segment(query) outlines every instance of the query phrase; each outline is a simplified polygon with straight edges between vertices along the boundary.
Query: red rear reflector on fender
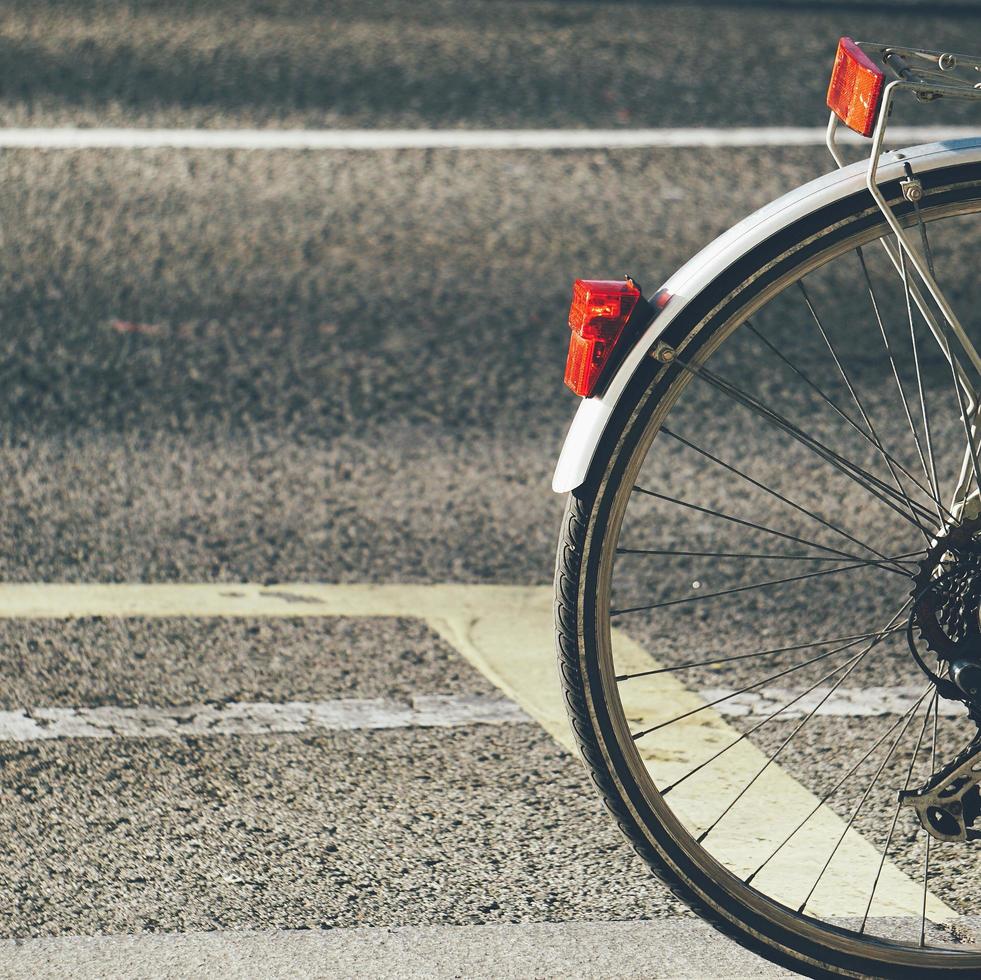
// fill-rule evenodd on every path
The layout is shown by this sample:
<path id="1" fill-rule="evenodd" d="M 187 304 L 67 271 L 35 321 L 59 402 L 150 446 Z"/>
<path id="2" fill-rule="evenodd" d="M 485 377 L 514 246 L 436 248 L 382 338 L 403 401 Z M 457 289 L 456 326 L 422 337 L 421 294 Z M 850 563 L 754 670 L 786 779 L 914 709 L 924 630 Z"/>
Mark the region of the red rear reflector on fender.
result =
<path id="1" fill-rule="evenodd" d="M 593 394 L 602 373 L 641 297 L 640 289 L 630 280 L 578 280 L 574 284 L 572 302 L 569 315 L 569 326 L 572 332 L 565 372 L 565 384 L 578 395 L 588 398 Z"/>
<path id="2" fill-rule="evenodd" d="M 842 37 L 839 41 L 826 101 L 828 106 L 846 126 L 866 137 L 871 136 L 875 126 L 882 94 L 884 74 L 850 37 Z"/>

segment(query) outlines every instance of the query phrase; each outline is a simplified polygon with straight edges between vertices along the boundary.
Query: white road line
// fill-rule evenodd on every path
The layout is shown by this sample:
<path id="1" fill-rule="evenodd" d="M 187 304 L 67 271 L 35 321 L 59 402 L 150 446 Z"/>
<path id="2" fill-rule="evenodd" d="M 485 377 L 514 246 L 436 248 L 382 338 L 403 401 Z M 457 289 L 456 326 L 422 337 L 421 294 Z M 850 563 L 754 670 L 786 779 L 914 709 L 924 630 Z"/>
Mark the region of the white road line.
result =
<path id="1" fill-rule="evenodd" d="M 414 696 L 408 704 L 386 699 L 342 699 L 312 702 L 217 702 L 172 706 L 30 707 L 18 710 L 0 710 L 0 740 L 17 742 L 74 738 L 167 738 L 285 734 L 321 730 L 334 731 L 405 728 L 454 727 L 481 724 L 529 724 L 532 720 L 513 700 L 457 695 Z M 920 693 L 904 688 L 839 689 L 822 704 L 818 704 L 824 688 L 817 688 L 780 713 L 781 721 L 797 720 L 816 707 L 817 716 L 866 717 L 903 714 Z M 773 689 L 762 695 L 752 691 L 737 695 L 718 705 L 720 715 L 763 717 L 802 693 L 795 689 Z M 731 692 L 728 688 L 699 689 L 698 697 L 711 702 Z M 955 717 L 963 714 L 963 709 L 951 703 L 942 713 Z"/>
<path id="2" fill-rule="evenodd" d="M 780 713 L 779 718 L 784 721 L 802 718 L 816 708 L 816 715 L 844 717 L 873 717 L 904 714 L 923 693 L 924 688 L 906 687 L 870 687 L 858 689 L 839 688 L 829 695 L 831 688 L 822 686 L 809 691 L 805 688 L 767 688 L 764 692 L 750 691 L 734 694 L 732 688 L 705 688 L 699 690 L 699 696 L 706 701 L 715 701 L 724 697 L 728 698 L 716 706 L 719 713 L 731 717 L 760 717 L 770 715 L 783 705 L 794 703 Z M 941 716 L 954 717 L 965 717 L 965 708 L 961 703 L 945 701 L 939 707 Z"/>
<path id="3" fill-rule="evenodd" d="M 714 148 L 804 146 L 823 146 L 826 128 L 822 127 L 766 127 L 611 129 L 498 130 L 441 129 L 437 130 L 345 130 L 65 128 L 0 128 L 0 148 L 63 149 L 137 149 L 158 148 L 271 150 L 275 149 L 368 150 L 437 148 L 482 150 L 499 149 L 682 148 Z M 959 126 L 922 127 L 896 126 L 887 131 L 890 143 L 911 144 L 979 136 L 979 127 Z M 846 131 L 841 139 L 855 143 L 868 143 Z"/>
<path id="4" fill-rule="evenodd" d="M 687 978 L 738 980 L 742 977 L 788 977 L 796 975 L 761 960 L 698 920 L 677 918 L 621 922 L 530 923 L 470 926 L 386 927 L 291 931 L 237 931 L 0 940 L 0 974 L 7 980 L 107 980 L 111 978 L 151 977 L 172 980 L 278 980 L 288 978 L 400 978 L 522 980 L 527 977 L 652 978 Z"/>
<path id="5" fill-rule="evenodd" d="M 231 616 L 237 617 L 286 616 L 397 616 L 421 618 L 564 746 L 576 751 L 556 675 L 551 589 L 544 587 L 439 585 L 214 584 L 110 585 L 13 584 L 0 586 L 0 618 Z M 738 731 L 671 672 L 639 677 L 619 686 L 623 710 L 634 730 L 649 728 L 699 707 L 699 712 L 659 732 L 657 738 L 635 743 L 656 785 L 672 782 L 728 744 L 724 766 L 710 766 L 672 790 L 671 803 L 693 833 L 708 827 L 720 813 L 720 801 L 731 800 L 763 766 L 767 756 L 748 739 L 738 740 Z M 827 856 L 827 843 L 845 834 L 807 907 L 814 915 L 863 915 L 872 881 L 879 866 L 880 852 L 829 808 L 823 805 L 754 881 L 772 897 L 795 908 L 817 877 Z M 819 801 L 776 762 L 755 782 L 750 806 L 736 806 L 726 817 L 726 833 L 710 836 L 705 846 L 734 873 L 748 875 Z M 888 860 L 883 869 L 872 914 L 879 916 L 919 915 L 923 889 Z M 631 674 L 649 671 L 658 664 L 635 640 L 618 630 L 611 631 L 618 669 Z M 953 918 L 956 913 L 931 894 L 927 914 L 934 922 Z"/>
<path id="6" fill-rule="evenodd" d="M 329 701 L 272 703 L 254 702 L 211 703 L 172 707 L 139 706 L 135 707 L 103 706 L 91 708 L 36 708 L 17 711 L 0 711 L 0 740 L 27 741 L 63 738 L 179 738 L 191 736 L 234 736 L 297 733 L 322 730 L 388 729 L 414 727 L 457 727 L 462 725 L 528 723 L 532 720 L 511 700 L 461 696 L 415 696 L 409 705 L 385 699 L 345 699 Z"/>

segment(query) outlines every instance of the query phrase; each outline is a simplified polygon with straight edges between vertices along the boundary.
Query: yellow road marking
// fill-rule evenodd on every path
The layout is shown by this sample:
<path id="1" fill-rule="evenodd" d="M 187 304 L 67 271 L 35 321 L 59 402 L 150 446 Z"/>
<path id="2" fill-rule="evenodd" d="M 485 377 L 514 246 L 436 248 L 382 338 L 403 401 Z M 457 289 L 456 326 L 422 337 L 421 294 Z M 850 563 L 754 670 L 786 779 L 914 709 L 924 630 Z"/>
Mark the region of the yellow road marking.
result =
<path id="1" fill-rule="evenodd" d="M 575 750 L 556 676 L 550 589 L 539 587 L 445 585 L 330 585 L 305 583 L 264 586 L 253 584 L 13 584 L 0 586 L 0 618 L 149 617 L 209 617 L 398 616 L 420 618 L 537 721 L 564 747 Z M 735 872 L 749 873 L 819 800 L 775 763 L 726 817 L 723 832 L 708 837 L 706 847 Z M 754 881 L 762 891 L 796 908 L 827 859 L 831 844 L 845 831 L 845 822 L 828 807 L 822 808 Z M 727 752 L 724 765 L 708 767 L 672 792 L 672 804 L 695 832 L 705 828 L 765 762 L 766 756 L 746 739 Z M 863 914 L 881 854 L 854 829 L 849 830 L 807 907 L 813 914 L 844 917 Z M 658 734 L 644 758 L 657 783 L 665 785 L 733 740 L 739 733 L 714 710 L 706 710 Z M 621 685 L 625 711 L 633 724 L 648 727 L 700 704 L 699 698 L 669 673 L 640 679 Z M 920 916 L 922 884 L 909 878 L 890 861 L 884 866 L 872 912 L 878 916 Z M 637 673 L 655 664 L 649 654 L 621 631 L 613 631 L 618 670 Z M 935 922 L 955 917 L 956 913 L 930 893 L 927 913 Z"/>

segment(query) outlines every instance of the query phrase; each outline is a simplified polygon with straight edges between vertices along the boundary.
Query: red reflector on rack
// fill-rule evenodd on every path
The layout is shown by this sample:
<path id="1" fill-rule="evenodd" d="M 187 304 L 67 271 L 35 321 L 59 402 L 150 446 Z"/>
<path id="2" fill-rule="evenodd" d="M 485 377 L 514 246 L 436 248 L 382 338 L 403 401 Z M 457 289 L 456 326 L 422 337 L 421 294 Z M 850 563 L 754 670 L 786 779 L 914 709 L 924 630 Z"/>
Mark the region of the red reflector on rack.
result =
<path id="1" fill-rule="evenodd" d="M 884 74 L 850 37 L 842 37 L 839 41 L 826 101 L 828 106 L 846 126 L 866 137 L 871 135 L 875 126 L 882 94 Z"/>
<path id="2" fill-rule="evenodd" d="M 640 298 L 640 291 L 631 281 L 597 280 L 575 280 L 568 324 L 572 332 L 565 373 L 565 384 L 578 395 L 590 398 L 605 366 L 622 335 L 624 328 Z"/>

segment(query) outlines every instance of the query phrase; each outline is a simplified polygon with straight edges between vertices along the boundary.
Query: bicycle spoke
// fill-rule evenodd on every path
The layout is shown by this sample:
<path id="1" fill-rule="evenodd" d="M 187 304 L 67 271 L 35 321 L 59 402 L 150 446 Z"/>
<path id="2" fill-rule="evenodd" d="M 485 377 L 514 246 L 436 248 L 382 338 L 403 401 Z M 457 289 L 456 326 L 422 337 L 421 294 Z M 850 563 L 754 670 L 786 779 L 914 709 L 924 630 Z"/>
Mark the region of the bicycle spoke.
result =
<path id="1" fill-rule="evenodd" d="M 926 689 L 910 710 L 904 724 L 889 750 L 884 757 L 872 779 L 869 783 L 859 802 L 851 814 L 847 823 L 816 879 L 804 900 L 798 908 L 798 913 L 803 913 L 805 908 L 842 843 L 868 798 L 868 797 L 912 722 L 921 704 L 930 692 L 932 685 L 928 685 Z M 927 715 L 930 715 L 928 706 Z"/>
<path id="2" fill-rule="evenodd" d="M 700 378 L 791 436 L 820 458 L 839 471 L 889 507 L 909 522 L 915 524 L 909 514 L 899 507 L 884 494 L 894 495 L 895 491 L 854 463 L 842 457 L 797 427 L 787 419 L 724 379 L 705 368 L 696 368 L 676 357 L 673 362 Z M 932 519 L 928 512 L 922 511 L 926 516 Z"/>
<path id="3" fill-rule="evenodd" d="M 648 676 L 687 669 L 721 664 L 796 651 L 809 648 L 853 641 L 856 643 L 879 634 L 877 633 L 864 633 L 797 644 L 746 654 L 735 655 L 710 660 L 657 668 L 632 674 L 616 675 L 617 682 Z M 905 630 L 906 626 L 896 626 L 890 632 L 899 632 Z"/>
<path id="4" fill-rule="evenodd" d="M 824 660 L 838 652 L 833 650 L 825 652 L 799 664 L 793 665 L 765 678 L 688 711 L 670 720 L 661 723 L 631 736 L 635 741 L 656 731 L 715 706 L 738 695 L 742 694 L 815 663 Z M 903 604 L 897 614 L 892 617 L 887 627 L 875 634 L 876 643 L 890 633 L 895 632 L 893 628 L 898 620 L 913 601 L 911 596 Z"/>
<path id="5" fill-rule="evenodd" d="M 920 938 L 919 943 L 920 947 L 925 947 L 926 912 L 932 835 L 925 832 L 925 851 L 923 879 Z M 936 772 L 936 755 L 938 735 L 939 701 L 934 701 L 934 716 L 933 735 L 931 751 L 931 773 Z"/>
<path id="6" fill-rule="evenodd" d="M 910 409 L 909 404 L 879 307 L 872 281 L 865 259 L 863 250 L 860 246 L 856 251 L 863 274 L 873 310 L 903 408 L 926 479 L 931 481 L 931 474 Z M 938 485 L 933 482 L 933 494 L 939 507 L 953 520 L 953 518 L 945 508 L 941 499 Z"/>
<path id="7" fill-rule="evenodd" d="M 783 750 L 814 716 L 820 708 L 862 662 L 875 645 L 871 644 L 850 661 L 847 669 L 800 722 L 774 752 L 769 755 L 763 764 L 744 787 L 736 795 L 708 828 L 701 833 L 696 840 L 701 844 L 762 776 Z"/>
<path id="8" fill-rule="evenodd" d="M 689 557 L 746 559 L 751 560 L 782 560 L 827 562 L 840 560 L 837 556 L 813 556 L 799 553 L 785 554 L 746 552 L 726 552 L 692 551 L 672 549 L 651 549 L 617 548 L 616 555 Z M 888 561 L 878 560 L 869 560 L 868 564 L 873 565 L 892 564 Z"/>
<path id="9" fill-rule="evenodd" d="M 877 449 L 891 465 L 902 473 L 937 506 L 943 506 L 935 499 L 935 493 L 922 485 L 917 478 L 910 473 L 906 466 L 893 456 L 852 418 L 818 385 L 754 326 L 749 320 L 744 325 L 794 373 L 816 392 L 823 401 L 867 442 Z M 924 461 L 924 473 L 926 468 Z"/>
<path id="10" fill-rule="evenodd" d="M 747 884 L 752 882 L 755 878 L 827 802 L 861 767 L 875 751 L 903 721 L 907 715 L 904 714 L 880 736 L 872 746 L 820 800 L 817 804 L 807 815 L 791 832 L 745 880 Z"/>
<path id="11" fill-rule="evenodd" d="M 834 532 L 874 554 L 880 559 L 888 561 L 882 554 L 847 531 L 752 477 L 706 450 L 663 426 L 660 431 L 754 486 Z"/>
<path id="12" fill-rule="evenodd" d="M 888 837 L 882 853 L 877 871 L 860 928 L 859 933 L 864 933 L 878 883 L 880 879 L 902 807 L 901 799 L 896 804 Z M 932 698 L 927 708 L 918 738 L 913 750 L 903 786 L 903 792 L 908 790 L 917 758 L 929 720 L 932 703 L 938 699 L 938 693 L 935 689 Z"/>
<path id="13" fill-rule="evenodd" d="M 841 456 L 776 412 L 724 379 L 705 368 L 695 368 L 676 357 L 674 362 L 708 383 L 785 432 L 806 448 L 864 489 L 873 497 L 879 500 L 910 523 L 916 526 L 914 519 L 891 499 L 896 497 L 896 491 L 855 463 Z M 918 505 L 914 505 L 924 518 L 932 521 L 932 515 Z"/>
<path id="14" fill-rule="evenodd" d="M 772 587 L 840 573 L 870 566 L 881 567 L 880 563 L 874 563 L 864 560 L 830 569 L 823 569 L 787 577 L 744 585 L 714 592 L 685 597 L 620 609 L 610 609 L 609 616 L 613 617 L 635 612 L 655 609 L 717 598 L 749 591 L 757 591 Z M 885 558 L 885 562 L 894 562 L 910 556 L 908 554 L 891 558 Z"/>
<path id="15" fill-rule="evenodd" d="M 938 507 L 939 505 L 939 487 L 933 450 L 928 410 L 925 395 L 917 341 L 915 332 L 913 310 L 911 296 L 907 288 L 905 295 L 911 346 L 918 394 L 924 426 L 925 438 L 930 469 L 929 478 L 937 491 Z M 900 256 L 901 272 L 904 282 L 907 281 L 906 260 L 905 252 L 901 251 Z M 938 509 L 938 516 L 942 517 Z"/>
<path id="16" fill-rule="evenodd" d="M 847 668 L 866 655 L 863 651 L 850 660 L 834 668 L 816 681 L 808 688 L 781 706 L 748 731 L 743 733 L 712 756 L 666 787 L 660 790 L 661 796 L 665 795 L 677 786 L 709 765 L 730 749 L 758 731 L 776 717 L 812 692 L 823 683 L 838 672 Z M 859 639 L 840 648 L 840 650 L 848 649 L 858 645 Z"/>
<path id="17" fill-rule="evenodd" d="M 946 322 L 937 325 L 943 340 L 942 347 L 951 369 L 960 412 L 967 443 L 967 455 L 971 462 L 976 486 L 981 493 L 981 473 L 974 433 L 975 420 L 969 421 L 967 415 L 968 409 L 963 397 L 967 383 L 961 384 L 958 366 L 951 355 Z M 936 280 L 933 256 L 926 227 L 918 201 L 913 201 L 913 207 L 920 233 L 922 245 L 929 273 Z M 912 290 L 905 267 L 905 256 L 900 248 L 901 259 L 903 257 L 902 275 L 907 294 L 907 304 L 910 305 L 909 297 Z M 912 169 L 908 161 L 905 165 L 907 177 L 912 178 Z M 970 494 L 970 480 L 968 479 L 964 494 L 964 500 Z M 976 392 L 970 391 L 971 402 L 976 402 L 977 398 Z M 925 310 L 921 306 L 920 311 L 922 315 L 926 316 Z"/>
<path id="18" fill-rule="evenodd" d="M 915 525 L 914 519 L 896 504 L 895 500 L 906 502 L 891 487 L 854 462 L 842 456 L 791 422 L 787 418 L 738 387 L 705 367 L 695 368 L 675 357 L 675 362 L 786 433 L 830 465 L 888 506 L 906 520 Z M 922 516 L 932 520 L 932 515 L 918 504 L 913 504 Z"/>
<path id="19" fill-rule="evenodd" d="M 916 516 L 912 502 L 901 482 L 888 454 L 883 447 L 869 415 L 864 406 L 833 344 L 820 319 L 802 280 L 798 280 L 797 285 L 819 332 L 827 347 L 842 379 L 866 425 L 873 442 L 882 457 L 899 492 L 906 502 L 906 506 L 929 546 L 930 538 L 927 532 Z"/>
<path id="20" fill-rule="evenodd" d="M 963 426 L 969 456 L 977 486 L 981 489 L 981 469 L 973 436 L 971 430 L 972 424 L 968 418 L 968 412 L 964 397 L 963 385 L 958 373 L 957 363 L 953 357 L 945 323 L 938 322 L 938 339 L 946 359 L 950 365 L 960 418 Z M 900 272 L 903 283 L 907 304 L 911 304 L 911 287 L 903 250 L 900 246 Z"/>
<path id="21" fill-rule="evenodd" d="M 770 756 L 766 760 L 764 764 L 754 775 L 709 827 L 697 839 L 700 844 L 708 835 L 734 807 L 764 773 L 790 743 L 811 720 L 822 706 L 841 685 L 848 678 L 871 651 L 884 637 L 880 637 L 872 640 L 868 645 L 855 659 L 854 663 L 820 699 Z"/>
<path id="22" fill-rule="evenodd" d="M 632 490 L 648 496 L 685 507 L 690 509 L 759 531 L 827 552 L 839 558 L 846 558 L 858 561 L 864 561 L 862 557 L 794 535 L 721 512 L 635 485 Z M 907 574 L 904 570 L 900 569 L 903 574 Z"/>

